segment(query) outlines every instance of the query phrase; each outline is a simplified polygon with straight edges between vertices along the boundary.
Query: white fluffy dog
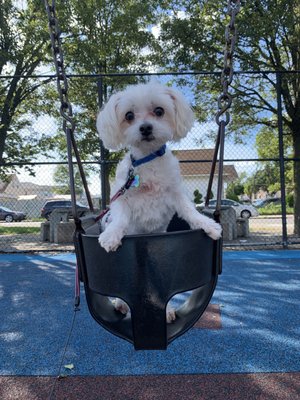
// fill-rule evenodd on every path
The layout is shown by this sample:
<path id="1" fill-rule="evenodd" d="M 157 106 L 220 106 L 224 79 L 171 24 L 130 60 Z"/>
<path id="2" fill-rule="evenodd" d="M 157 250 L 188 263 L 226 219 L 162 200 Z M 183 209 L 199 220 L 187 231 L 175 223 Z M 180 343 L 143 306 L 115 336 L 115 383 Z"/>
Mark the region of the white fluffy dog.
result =
<path id="1" fill-rule="evenodd" d="M 112 195 L 123 187 L 129 176 L 129 170 L 135 177 L 134 182 L 123 194 L 110 204 L 110 215 L 106 219 L 105 230 L 99 235 L 99 243 L 107 252 L 114 251 L 121 245 L 121 241 L 124 235 L 162 232 L 166 231 L 169 223 L 175 213 L 189 224 L 192 229 L 202 229 L 212 238 L 216 240 L 221 236 L 221 226 L 211 219 L 199 213 L 185 191 L 180 173 L 179 162 L 165 145 L 169 141 L 178 141 L 184 137 L 192 127 L 194 120 L 193 112 L 182 95 L 178 91 L 155 82 L 131 86 L 125 90 L 111 96 L 107 104 L 99 114 L 97 121 L 97 128 L 101 139 L 107 149 L 118 150 L 124 148 L 129 150 L 117 168 L 115 182 L 112 189 Z M 115 306 L 120 311 L 125 313 L 129 310 L 123 302 L 117 301 Z M 168 310 L 167 317 L 169 322 L 175 318 L 174 310 Z"/>

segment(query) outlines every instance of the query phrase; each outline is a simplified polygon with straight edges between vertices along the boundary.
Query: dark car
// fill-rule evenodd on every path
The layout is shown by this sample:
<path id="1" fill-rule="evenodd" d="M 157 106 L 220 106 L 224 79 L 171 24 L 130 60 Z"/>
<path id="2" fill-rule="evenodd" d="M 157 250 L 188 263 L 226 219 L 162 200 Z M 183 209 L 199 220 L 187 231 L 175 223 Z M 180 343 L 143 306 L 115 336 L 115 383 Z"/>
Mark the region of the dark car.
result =
<path id="1" fill-rule="evenodd" d="M 69 209 L 69 216 L 73 215 L 72 214 L 72 205 L 70 200 L 53 200 L 51 201 L 47 201 L 44 205 L 41 211 L 41 217 L 46 218 L 48 221 L 51 214 L 54 209 L 61 209 L 59 208 Z M 77 203 L 77 210 L 80 217 L 84 212 L 90 210 L 87 207 L 79 203 Z"/>
<path id="2" fill-rule="evenodd" d="M 26 218 L 26 214 L 22 212 L 10 210 L 9 208 L 3 207 L 1 205 L 0 210 L 0 220 L 3 220 L 7 222 L 20 221 L 24 220 Z"/>

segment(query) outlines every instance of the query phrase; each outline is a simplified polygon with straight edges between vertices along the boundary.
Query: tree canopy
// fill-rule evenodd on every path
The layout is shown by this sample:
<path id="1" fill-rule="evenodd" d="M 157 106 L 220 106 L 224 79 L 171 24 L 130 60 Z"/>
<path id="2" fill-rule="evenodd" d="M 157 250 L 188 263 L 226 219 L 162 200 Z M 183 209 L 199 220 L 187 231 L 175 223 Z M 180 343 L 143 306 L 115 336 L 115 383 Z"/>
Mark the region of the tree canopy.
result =
<path id="1" fill-rule="evenodd" d="M 36 81 L 30 78 L 46 61 L 46 50 L 49 40 L 42 23 L 45 19 L 43 10 L 40 1 L 28 1 L 27 7 L 22 9 L 16 5 L 14 1 L 8 0 L 1 1 L 0 16 L 0 74 L 11 76 L 7 79 L 1 78 L 0 83 L 0 161 L 18 162 L 31 160 L 37 154 L 41 154 L 50 144 L 49 138 L 34 129 L 32 121 L 37 115 L 33 106 L 35 97 L 40 86 L 47 83 L 47 80 Z"/>
<path id="2" fill-rule="evenodd" d="M 60 128 L 56 133 L 43 134 L 34 129 L 33 121 L 43 114 L 57 118 L 59 108 L 55 86 L 55 79 L 51 80 L 53 84 L 49 84 L 50 79 L 34 79 L 29 77 L 42 73 L 53 73 L 53 63 L 51 54 L 48 27 L 44 5 L 40 0 L 28 0 L 23 8 L 12 0 L 4 0 L 1 5 L 0 14 L 0 72 L 3 76 L 0 82 L 0 104 L 2 112 L 0 118 L 0 161 L 18 162 L 23 161 L 32 161 L 36 155 L 49 154 L 49 149 L 55 148 L 62 153 L 65 149 L 65 142 Z M 62 33 L 62 40 L 66 69 L 69 74 L 97 74 L 111 72 L 124 72 L 147 69 L 154 63 L 153 53 L 157 51 L 157 43 L 149 27 L 155 23 L 159 1 L 148 2 L 127 0 L 123 1 L 88 0 L 84 2 L 78 0 L 56 1 L 57 13 Z M 95 118 L 98 107 L 96 79 L 72 79 L 70 83 L 70 96 L 75 107 L 79 137 L 79 145 L 84 155 L 89 155 L 99 149 L 97 135 L 95 131 Z M 105 86 L 104 99 L 108 96 L 113 87 L 112 83 Z"/>
<path id="3" fill-rule="evenodd" d="M 55 188 L 55 192 L 59 194 L 66 195 L 71 193 L 70 188 L 69 173 L 68 166 L 66 165 L 58 165 L 56 168 L 53 176 L 55 184 L 56 184 Z M 84 193 L 84 189 L 82 183 L 80 174 L 79 169 L 80 168 L 76 167 L 74 169 L 74 175 L 75 193 L 80 196 Z M 89 171 L 86 167 L 85 170 L 85 174 L 88 180 L 89 176 Z"/>

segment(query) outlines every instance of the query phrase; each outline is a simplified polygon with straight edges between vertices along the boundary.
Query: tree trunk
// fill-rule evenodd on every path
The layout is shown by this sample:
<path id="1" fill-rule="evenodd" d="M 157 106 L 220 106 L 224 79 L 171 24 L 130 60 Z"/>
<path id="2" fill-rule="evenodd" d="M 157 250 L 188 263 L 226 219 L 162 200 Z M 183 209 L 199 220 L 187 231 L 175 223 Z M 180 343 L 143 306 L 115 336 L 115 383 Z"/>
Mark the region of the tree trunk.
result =
<path id="1" fill-rule="evenodd" d="M 294 157 L 299 160 L 294 162 L 294 233 L 298 236 L 300 236 L 300 125 L 298 125 L 294 131 L 293 134 L 294 156 Z"/>
<path id="2" fill-rule="evenodd" d="M 15 75 L 11 82 L 1 111 L 2 113 L 0 121 L 0 161 L 2 162 L 4 153 L 8 130 L 10 126 L 14 112 L 20 101 L 20 93 L 18 93 L 18 84 L 21 78 Z M 21 69 L 22 61 L 19 61 L 16 67 L 15 74 L 21 74 Z"/>
<path id="3" fill-rule="evenodd" d="M 6 141 L 9 127 L 10 122 L 10 118 L 8 115 L 6 118 L 6 116 L 0 120 L 0 162 L 3 162 L 3 156 L 4 154 Z"/>

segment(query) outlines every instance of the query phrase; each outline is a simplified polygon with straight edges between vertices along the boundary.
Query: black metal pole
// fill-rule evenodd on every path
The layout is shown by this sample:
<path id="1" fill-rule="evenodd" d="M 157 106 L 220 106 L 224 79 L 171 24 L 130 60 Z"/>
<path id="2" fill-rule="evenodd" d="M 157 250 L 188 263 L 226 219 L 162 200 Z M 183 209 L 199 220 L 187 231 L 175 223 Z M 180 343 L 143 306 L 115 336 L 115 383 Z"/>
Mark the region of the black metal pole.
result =
<path id="1" fill-rule="evenodd" d="M 94 213 L 94 209 L 92 200 L 91 195 L 89 191 L 88 185 L 82 164 L 77 146 L 75 139 L 74 134 L 72 130 L 71 129 L 69 133 L 72 146 L 76 160 L 77 160 L 77 164 L 82 182 L 84 187 L 85 193 L 89 207 L 90 211 Z"/>
<path id="2" fill-rule="evenodd" d="M 283 248 L 288 248 L 287 225 L 286 202 L 285 177 L 284 151 L 283 133 L 283 129 L 282 106 L 282 95 L 281 88 L 282 82 L 281 73 L 277 71 L 276 76 L 277 103 L 277 113 L 278 127 L 279 149 L 279 155 L 280 177 L 281 204 L 282 212 L 282 242 Z"/>
<path id="3" fill-rule="evenodd" d="M 216 208 L 216 212 L 220 215 L 221 206 L 221 202 L 223 191 L 223 172 L 224 154 L 225 136 L 225 132 L 226 122 L 221 120 L 220 125 L 220 142 L 219 155 L 218 176 L 217 198 Z"/>
<path id="4" fill-rule="evenodd" d="M 101 209 L 104 210 L 106 209 L 106 178 L 107 174 L 106 173 L 107 169 L 106 158 L 106 151 L 101 140 L 100 141 L 100 164 L 101 192 Z M 98 92 L 98 99 L 99 109 L 101 109 L 103 105 L 103 80 L 102 76 L 97 80 Z"/>
<path id="5" fill-rule="evenodd" d="M 206 209 L 209 205 L 209 203 L 212 187 L 215 171 L 217 160 L 219 150 L 220 142 L 221 129 L 219 124 L 218 132 L 216 140 L 213 158 L 211 165 L 211 167 L 209 179 L 206 196 L 205 201 L 205 205 Z"/>
<path id="6" fill-rule="evenodd" d="M 78 221 L 78 214 L 76 204 L 76 193 L 75 184 L 74 171 L 72 159 L 72 138 L 71 140 L 72 133 L 70 128 L 66 127 L 65 130 L 67 145 L 68 164 L 69 172 L 70 189 L 71 199 L 72 209 L 72 213 L 75 223 L 76 225 Z"/>

